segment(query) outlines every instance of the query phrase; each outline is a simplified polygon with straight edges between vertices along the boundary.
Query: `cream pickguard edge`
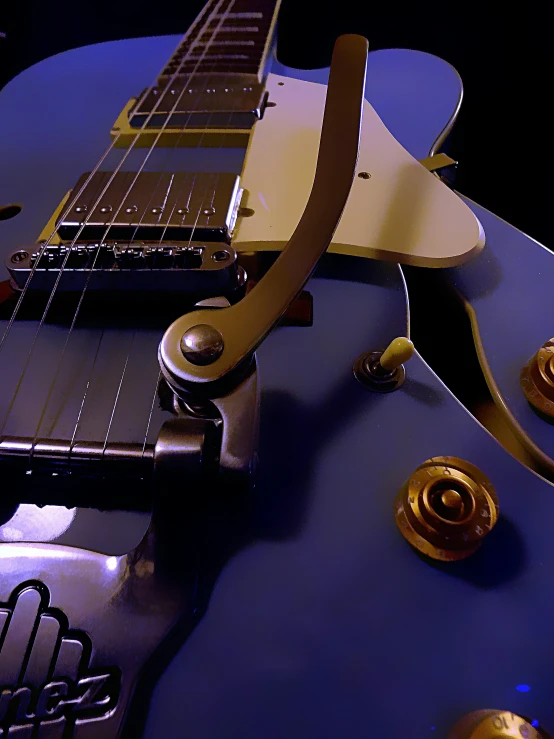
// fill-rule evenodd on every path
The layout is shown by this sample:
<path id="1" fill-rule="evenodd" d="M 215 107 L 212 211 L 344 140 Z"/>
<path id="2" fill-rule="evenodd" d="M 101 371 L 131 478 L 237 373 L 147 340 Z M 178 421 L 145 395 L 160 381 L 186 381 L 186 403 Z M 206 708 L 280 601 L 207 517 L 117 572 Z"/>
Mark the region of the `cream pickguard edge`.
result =
<path id="1" fill-rule="evenodd" d="M 449 267 L 461 264 L 475 257 L 484 248 L 485 234 L 478 219 L 461 199 L 408 153 L 389 132 L 369 102 L 364 100 L 358 171 L 364 175 L 355 177 L 349 200 L 329 251 L 426 267 Z M 269 74 L 267 85 L 269 99 L 276 106 L 267 108 L 263 120 L 256 125 L 248 148 L 242 182 L 245 192 L 242 203 L 253 215 L 239 218 L 233 244 L 238 251 L 280 250 L 284 247 L 301 217 L 313 182 L 327 86 Z"/>

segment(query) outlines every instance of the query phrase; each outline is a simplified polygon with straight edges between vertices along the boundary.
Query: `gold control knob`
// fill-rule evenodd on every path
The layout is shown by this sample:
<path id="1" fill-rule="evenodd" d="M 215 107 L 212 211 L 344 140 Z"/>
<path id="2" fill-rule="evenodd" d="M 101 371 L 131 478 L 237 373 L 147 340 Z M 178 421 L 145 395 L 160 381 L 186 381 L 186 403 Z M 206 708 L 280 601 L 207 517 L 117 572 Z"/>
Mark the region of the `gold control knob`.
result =
<path id="1" fill-rule="evenodd" d="M 479 710 L 466 715 L 459 721 L 448 735 L 448 739 L 546 739 L 546 734 L 538 730 L 525 719 L 508 711 L 488 710 Z"/>
<path id="2" fill-rule="evenodd" d="M 428 460 L 418 467 L 400 491 L 395 503 L 396 522 L 401 532 L 411 545 L 424 554 L 434 559 L 445 561 L 453 561 L 465 558 L 477 550 L 482 540 L 496 524 L 499 513 L 498 501 L 492 484 L 478 468 L 463 460 L 453 457 L 436 457 Z"/>
<path id="3" fill-rule="evenodd" d="M 520 384 L 527 399 L 537 410 L 550 418 L 554 418 L 554 338 L 550 338 L 526 364 L 521 371 Z"/>

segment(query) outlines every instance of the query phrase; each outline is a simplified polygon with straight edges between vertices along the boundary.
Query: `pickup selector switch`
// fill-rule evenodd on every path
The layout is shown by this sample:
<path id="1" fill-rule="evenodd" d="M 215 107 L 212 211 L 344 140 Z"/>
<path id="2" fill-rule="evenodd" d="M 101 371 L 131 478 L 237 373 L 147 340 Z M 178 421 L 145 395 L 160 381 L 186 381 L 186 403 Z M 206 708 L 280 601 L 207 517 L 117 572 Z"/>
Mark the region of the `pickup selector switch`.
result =
<path id="1" fill-rule="evenodd" d="M 398 337 L 392 341 L 384 351 L 376 351 L 364 353 L 355 360 L 353 367 L 354 375 L 359 382 L 371 390 L 382 393 L 394 391 L 402 385 L 406 377 L 404 363 L 410 359 L 414 352 L 414 345 L 407 337 Z"/>
<path id="2" fill-rule="evenodd" d="M 453 457 L 436 457 L 428 460 L 418 467 L 402 488 L 395 502 L 395 513 L 397 525 L 403 535 L 414 548 L 431 558 L 443 561 L 453 561 L 465 558 L 477 550 L 483 539 L 496 524 L 499 513 L 498 501 L 492 484 L 478 468 L 463 460 Z"/>

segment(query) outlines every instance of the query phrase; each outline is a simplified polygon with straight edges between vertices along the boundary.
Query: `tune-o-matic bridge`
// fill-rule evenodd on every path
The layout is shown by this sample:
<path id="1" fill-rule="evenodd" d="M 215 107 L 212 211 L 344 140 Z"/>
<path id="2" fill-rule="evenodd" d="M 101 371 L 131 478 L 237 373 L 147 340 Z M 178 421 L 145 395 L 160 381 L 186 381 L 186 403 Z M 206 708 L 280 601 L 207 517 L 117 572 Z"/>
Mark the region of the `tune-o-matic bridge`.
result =
<path id="1" fill-rule="evenodd" d="M 244 271 L 238 266 L 235 252 L 230 245 L 242 193 L 238 176 L 229 173 L 143 172 L 99 172 L 83 175 L 72 190 L 70 209 L 62 207 L 57 223 L 58 239 L 51 243 L 20 247 L 9 256 L 6 263 L 15 288 L 23 289 L 32 271 L 29 290 L 77 291 L 85 289 L 93 291 L 177 291 L 199 299 L 220 295 L 231 298 L 235 290 L 244 285 Z"/>
<path id="2" fill-rule="evenodd" d="M 30 290 L 51 291 L 57 281 L 56 291 L 79 291 L 83 290 L 112 292 L 124 290 L 151 292 L 166 292 L 177 291 L 188 296 L 209 297 L 219 295 L 231 296 L 234 290 L 244 284 L 244 272 L 237 264 L 236 252 L 227 243 L 207 242 L 126 242 L 82 243 L 43 246 L 39 243 L 28 249 L 18 249 L 9 256 L 6 263 L 15 288 L 23 289 L 33 268 L 33 276 L 29 283 Z"/>

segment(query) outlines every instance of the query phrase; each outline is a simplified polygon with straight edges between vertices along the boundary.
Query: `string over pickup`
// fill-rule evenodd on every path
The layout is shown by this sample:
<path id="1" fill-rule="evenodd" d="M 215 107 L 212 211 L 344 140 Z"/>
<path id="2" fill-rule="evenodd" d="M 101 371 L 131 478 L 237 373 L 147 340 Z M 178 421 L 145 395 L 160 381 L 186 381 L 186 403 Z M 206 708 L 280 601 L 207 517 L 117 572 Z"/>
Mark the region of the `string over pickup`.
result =
<path id="1" fill-rule="evenodd" d="M 79 193 L 68 211 L 63 213 L 57 224 L 57 230 L 61 240 L 70 240 L 78 237 L 81 241 L 94 240 L 138 240 L 183 241 L 187 240 L 230 241 L 235 224 L 242 193 L 239 176 L 228 173 L 169 172 L 119 172 L 84 173 L 73 189 L 73 193 Z"/>
<path id="2" fill-rule="evenodd" d="M 246 75 L 211 75 L 190 75 L 184 78 L 171 78 L 168 84 L 152 87 L 130 114 L 129 121 L 132 128 L 171 126 L 182 128 L 231 129 L 250 129 L 258 119 L 262 117 L 267 98 L 263 85 Z M 229 54 L 228 64 L 244 54 Z"/>

